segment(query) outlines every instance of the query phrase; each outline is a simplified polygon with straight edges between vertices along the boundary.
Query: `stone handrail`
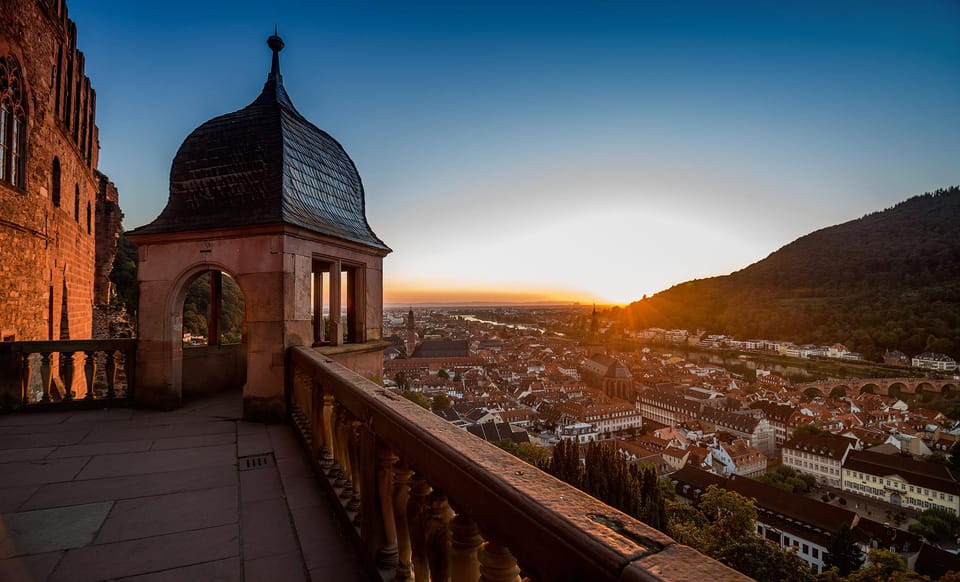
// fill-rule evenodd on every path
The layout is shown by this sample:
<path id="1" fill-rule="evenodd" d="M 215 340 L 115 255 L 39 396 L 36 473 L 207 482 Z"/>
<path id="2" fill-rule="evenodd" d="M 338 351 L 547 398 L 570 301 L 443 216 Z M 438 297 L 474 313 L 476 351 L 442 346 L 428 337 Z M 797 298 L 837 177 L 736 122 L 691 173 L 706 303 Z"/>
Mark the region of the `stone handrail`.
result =
<path id="1" fill-rule="evenodd" d="M 535 581 L 746 580 L 744 576 L 541 471 L 372 382 L 310 348 L 298 347 L 289 350 L 288 393 L 292 417 L 318 471 L 330 482 L 357 529 L 363 555 L 398 580 L 435 581 L 519 581 L 520 574 Z"/>
<path id="2" fill-rule="evenodd" d="M 6 368 L 0 380 L 0 391 L 6 400 L 12 400 L 18 405 L 46 404 L 58 401 L 132 401 L 136 350 L 136 339 L 87 339 L 83 340 L 31 341 L 0 343 L 0 364 Z"/>

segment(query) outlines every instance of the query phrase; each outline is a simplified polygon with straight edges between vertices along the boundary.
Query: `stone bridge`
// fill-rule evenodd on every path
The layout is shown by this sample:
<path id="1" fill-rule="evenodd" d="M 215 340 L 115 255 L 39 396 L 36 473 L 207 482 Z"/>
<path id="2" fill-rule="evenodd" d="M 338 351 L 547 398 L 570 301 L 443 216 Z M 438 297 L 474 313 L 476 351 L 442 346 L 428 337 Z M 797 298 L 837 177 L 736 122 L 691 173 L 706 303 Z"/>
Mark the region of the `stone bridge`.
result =
<path id="1" fill-rule="evenodd" d="M 800 384 L 796 388 L 811 397 L 820 396 L 856 396 L 863 393 L 871 393 L 896 397 L 904 395 L 914 395 L 924 400 L 929 399 L 938 394 L 947 399 L 956 397 L 960 383 L 956 380 L 937 380 L 926 378 L 868 378 L 866 379 L 832 379 Z"/>

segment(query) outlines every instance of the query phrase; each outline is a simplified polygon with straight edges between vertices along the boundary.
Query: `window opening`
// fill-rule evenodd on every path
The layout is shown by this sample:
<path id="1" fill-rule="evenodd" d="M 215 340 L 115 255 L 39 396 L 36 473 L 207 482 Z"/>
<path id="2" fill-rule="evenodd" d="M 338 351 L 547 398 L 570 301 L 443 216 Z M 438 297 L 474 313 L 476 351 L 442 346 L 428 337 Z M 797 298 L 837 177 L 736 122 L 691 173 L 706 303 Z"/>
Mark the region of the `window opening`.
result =
<path id="1" fill-rule="evenodd" d="M 26 147 L 26 110 L 23 89 L 22 73 L 18 62 L 12 55 L 0 57 L 0 180 L 19 188 L 25 188 L 24 154 Z"/>

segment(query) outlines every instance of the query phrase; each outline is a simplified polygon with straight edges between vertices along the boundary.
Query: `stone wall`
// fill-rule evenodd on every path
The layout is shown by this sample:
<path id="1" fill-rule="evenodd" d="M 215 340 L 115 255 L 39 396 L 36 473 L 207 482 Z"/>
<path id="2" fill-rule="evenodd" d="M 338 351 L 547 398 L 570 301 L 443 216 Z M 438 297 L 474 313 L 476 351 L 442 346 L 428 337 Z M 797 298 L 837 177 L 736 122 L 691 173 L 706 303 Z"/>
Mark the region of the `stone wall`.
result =
<path id="1" fill-rule="evenodd" d="M 23 80 L 22 101 L 26 116 L 24 180 L 23 188 L 0 179 L 0 339 L 11 340 L 78 339 L 91 337 L 96 237 L 100 221 L 95 218 L 100 181 L 95 172 L 98 159 L 98 142 L 95 115 L 96 96 L 84 71 L 84 56 L 77 48 L 77 31 L 62 0 L 4 0 L 0 5 L 0 56 L 18 65 Z M 55 180 L 54 166 L 59 165 L 59 180 Z M 53 200 L 58 193 L 59 205 Z"/>
<path id="2" fill-rule="evenodd" d="M 99 304 L 108 304 L 110 300 L 111 283 L 109 278 L 117 250 L 118 242 L 122 227 L 123 214 L 119 206 L 118 192 L 112 181 L 104 174 L 96 172 L 99 184 L 96 200 L 96 227 L 95 244 L 96 248 L 94 290 L 94 303 Z"/>

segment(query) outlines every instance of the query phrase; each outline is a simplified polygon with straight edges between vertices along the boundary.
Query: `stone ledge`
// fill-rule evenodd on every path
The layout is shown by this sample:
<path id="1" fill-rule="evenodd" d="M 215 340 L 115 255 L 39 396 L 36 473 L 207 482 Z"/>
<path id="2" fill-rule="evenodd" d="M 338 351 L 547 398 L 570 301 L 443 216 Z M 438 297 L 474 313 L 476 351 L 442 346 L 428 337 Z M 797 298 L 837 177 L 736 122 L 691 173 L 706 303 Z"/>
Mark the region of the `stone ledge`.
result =
<path id="1" fill-rule="evenodd" d="M 373 340 L 362 343 L 357 343 L 345 344 L 337 346 L 332 345 L 328 346 L 318 346 L 311 348 L 318 353 L 327 356 L 333 356 L 347 354 L 381 351 L 392 345 L 391 342 L 383 340 Z"/>

